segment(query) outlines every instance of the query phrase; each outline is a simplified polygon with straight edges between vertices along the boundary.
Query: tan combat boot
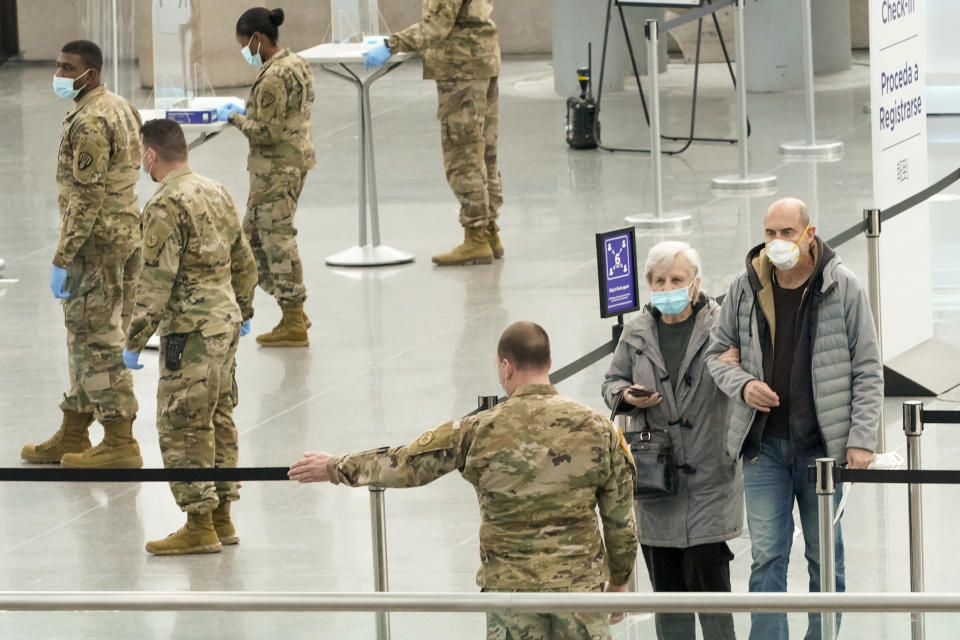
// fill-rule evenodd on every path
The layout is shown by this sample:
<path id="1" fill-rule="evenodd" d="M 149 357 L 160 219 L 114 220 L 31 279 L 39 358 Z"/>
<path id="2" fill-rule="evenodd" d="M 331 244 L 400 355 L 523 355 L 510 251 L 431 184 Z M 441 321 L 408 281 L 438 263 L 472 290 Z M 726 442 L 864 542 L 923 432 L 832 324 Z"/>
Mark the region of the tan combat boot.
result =
<path id="1" fill-rule="evenodd" d="M 489 245 L 490 245 L 494 259 L 501 259 L 504 255 L 504 249 L 498 232 L 500 230 L 496 222 L 491 221 L 487 227 Z"/>
<path id="2" fill-rule="evenodd" d="M 309 345 L 302 305 L 293 305 L 285 307 L 281 307 L 283 315 L 279 323 L 271 332 L 257 336 L 256 340 L 258 344 L 267 347 L 304 347 Z"/>
<path id="3" fill-rule="evenodd" d="M 157 555 L 179 555 L 221 552 L 222 547 L 215 530 L 211 513 L 187 513 L 187 523 L 177 531 L 162 539 L 147 542 L 145 547 L 148 552 Z"/>
<path id="4" fill-rule="evenodd" d="M 488 237 L 487 227 L 464 227 L 465 236 L 464 242 L 446 253 L 433 256 L 432 261 L 440 266 L 451 266 L 477 264 L 491 264 L 494 256 Z"/>
<path id="5" fill-rule="evenodd" d="M 222 499 L 217 507 L 212 513 L 213 524 L 218 538 L 221 544 L 226 545 L 238 544 L 239 540 L 230 516 L 230 503 L 227 499 Z"/>
<path id="6" fill-rule="evenodd" d="M 94 419 L 93 414 L 82 414 L 64 410 L 61 426 L 53 436 L 39 445 L 27 444 L 21 449 L 21 458 L 27 462 L 36 463 L 59 463 L 64 454 L 81 452 L 91 448 L 91 443 L 89 439 L 88 430 Z"/>
<path id="7" fill-rule="evenodd" d="M 141 468 L 143 463 L 138 444 L 132 434 L 132 420 L 128 419 L 115 420 L 104 424 L 104 440 L 94 447 L 80 453 L 69 453 L 64 455 L 61 460 L 61 465 L 70 468 Z"/>

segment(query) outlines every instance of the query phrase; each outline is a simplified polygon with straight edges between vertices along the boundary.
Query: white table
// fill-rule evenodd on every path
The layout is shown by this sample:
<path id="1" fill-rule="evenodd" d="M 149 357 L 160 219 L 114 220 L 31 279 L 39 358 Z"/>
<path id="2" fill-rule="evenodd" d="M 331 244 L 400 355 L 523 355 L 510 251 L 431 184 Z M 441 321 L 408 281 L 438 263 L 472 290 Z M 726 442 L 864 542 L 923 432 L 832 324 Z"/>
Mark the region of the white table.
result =
<path id="1" fill-rule="evenodd" d="M 192 150 L 218 134 L 229 126 L 229 121 L 216 121 L 206 124 L 191 124 L 179 123 L 186 136 L 197 135 L 188 145 L 188 149 Z M 234 97 L 222 96 L 224 97 L 200 97 L 191 99 L 191 107 L 198 108 L 214 108 L 229 103 L 244 104 L 244 100 Z M 139 109 L 141 120 L 145 122 L 152 119 L 165 118 L 166 109 Z"/>
<path id="2" fill-rule="evenodd" d="M 415 255 L 381 244 L 370 99 L 370 85 L 379 78 L 394 70 L 412 55 L 403 53 L 395 54 L 380 68 L 365 77 L 359 75 L 364 63 L 363 52 L 372 48 L 372 44 L 348 43 L 326 43 L 297 53 L 310 63 L 329 73 L 354 84 L 358 89 L 360 135 L 359 150 L 359 240 L 357 245 L 327 257 L 325 261 L 327 265 L 353 267 L 394 265 L 413 262 Z"/>

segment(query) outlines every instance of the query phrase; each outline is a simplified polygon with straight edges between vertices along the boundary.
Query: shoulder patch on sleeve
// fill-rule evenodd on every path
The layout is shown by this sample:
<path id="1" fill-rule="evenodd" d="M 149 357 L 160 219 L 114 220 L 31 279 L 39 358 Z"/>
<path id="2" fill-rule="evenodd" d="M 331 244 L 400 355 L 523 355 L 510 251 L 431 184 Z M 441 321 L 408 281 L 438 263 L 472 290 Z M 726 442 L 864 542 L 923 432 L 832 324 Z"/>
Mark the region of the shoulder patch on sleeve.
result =
<path id="1" fill-rule="evenodd" d="M 419 436 L 415 442 L 408 446 L 408 455 L 416 455 L 446 449 L 454 446 L 459 436 L 459 422 L 450 421 L 440 426 Z"/>
<path id="2" fill-rule="evenodd" d="M 266 108 L 272 105 L 276 101 L 276 97 L 272 91 L 262 90 L 259 96 L 259 106 L 262 108 Z"/>
<path id="3" fill-rule="evenodd" d="M 151 215 L 147 218 L 143 233 L 143 241 L 144 247 L 143 254 L 145 260 L 151 262 L 155 260 L 159 254 L 165 242 L 173 233 L 173 225 L 166 212 L 162 209 L 158 210 L 154 208 Z M 147 209 L 152 208 L 148 205 Z"/>
<path id="4" fill-rule="evenodd" d="M 93 162 L 93 158 L 92 154 L 87 151 L 81 151 L 78 155 L 77 160 L 77 164 L 78 168 L 82 171 L 90 167 Z"/>

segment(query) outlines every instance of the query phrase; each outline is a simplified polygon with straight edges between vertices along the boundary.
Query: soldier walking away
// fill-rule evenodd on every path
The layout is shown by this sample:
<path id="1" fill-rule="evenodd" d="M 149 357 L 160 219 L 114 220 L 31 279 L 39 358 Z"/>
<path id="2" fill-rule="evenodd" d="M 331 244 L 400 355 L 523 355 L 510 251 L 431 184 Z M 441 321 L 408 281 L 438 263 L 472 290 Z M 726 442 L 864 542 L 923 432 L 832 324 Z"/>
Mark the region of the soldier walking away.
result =
<path id="1" fill-rule="evenodd" d="M 58 56 L 53 88 L 57 95 L 76 103 L 64 120 L 56 173 L 61 226 L 50 279 L 51 293 L 63 303 L 71 387 L 59 404 L 64 416 L 59 430 L 44 443 L 24 445 L 20 457 L 31 463 L 59 463 L 68 467 L 139 468 L 142 464 L 139 447 L 131 431 L 138 408 L 130 372 L 125 369 L 122 360 L 123 337 L 132 307 L 132 293 L 142 265 L 139 208 L 135 189 L 140 163 L 139 141 L 140 115 L 130 102 L 108 91 L 101 81 L 102 53 L 94 42 L 80 40 L 66 43 Z M 104 426 L 103 442 L 92 448 L 87 430 L 96 418 Z"/>
<path id="2" fill-rule="evenodd" d="M 423 55 L 423 78 L 436 80 L 443 158 L 448 183 L 460 203 L 459 221 L 464 230 L 464 241 L 449 252 L 433 256 L 432 261 L 440 266 L 487 264 L 505 255 L 496 221 L 503 201 L 501 179 L 497 161 L 498 124 L 499 118 L 498 78 L 500 70 L 500 50 L 497 27 L 490 18 L 494 0 L 424 0 L 421 21 L 389 37 L 382 43 L 364 54 L 366 58 L 365 67 L 380 67 L 396 52 L 414 52 Z"/>
<path id="3" fill-rule="evenodd" d="M 479 586 L 486 591 L 625 591 L 636 557 L 638 543 L 633 508 L 634 464 L 621 433 L 604 415 L 559 395 L 548 379 L 551 362 L 548 334 L 539 326 L 527 321 L 511 324 L 500 337 L 496 357 L 498 377 L 510 399 L 490 410 L 442 425 L 421 435 L 409 445 L 338 456 L 322 452 L 310 453 L 291 465 L 289 478 L 302 482 L 329 482 L 351 486 L 410 487 L 423 485 L 455 470 L 476 489 L 481 512 Z M 498 640 L 528 638 L 610 639 L 607 615 L 594 613 L 546 614 L 489 613 L 487 617 L 487 638 Z M 602 539 L 595 514 L 598 507 L 603 529 Z"/>
<path id="4" fill-rule="evenodd" d="M 287 49 L 277 46 L 278 28 L 284 21 L 284 12 L 280 9 L 253 8 L 243 12 L 236 25 L 236 40 L 243 47 L 241 52 L 248 63 L 261 68 L 244 108 L 231 104 L 223 106 L 218 115 L 238 128 L 249 141 L 248 169 L 250 184 L 246 215 L 243 220 L 243 229 L 256 258 L 260 288 L 277 299 L 282 312 L 281 322 L 270 332 L 257 336 L 257 343 L 267 347 L 304 347 L 309 345 L 307 330 L 312 324 L 302 309 L 306 298 L 302 263 L 298 249 L 294 221 L 298 203 L 308 171 L 317 166 L 310 124 L 311 110 L 314 99 L 313 73 L 306 61 Z"/>
<path id="5" fill-rule="evenodd" d="M 145 170 L 160 187 L 144 208 L 144 268 L 136 291 L 136 303 L 122 359 L 130 369 L 139 369 L 138 355 L 155 331 L 161 336 L 160 378 L 157 391 L 157 428 L 165 468 L 230 468 L 238 466 L 238 434 L 232 415 L 237 399 L 235 356 L 239 337 L 249 332 L 253 295 L 256 284 L 256 266 L 251 249 L 241 231 L 238 211 L 226 190 L 216 182 L 192 172 L 188 164 L 187 147 L 181 127 L 173 120 L 152 120 L 143 125 L 142 144 Z M 239 541 L 230 518 L 230 503 L 238 499 L 238 482 L 173 482 L 171 488 L 178 505 L 187 513 L 187 525 L 164 539 L 147 542 L 146 549 L 153 554 L 168 555 L 218 552 L 223 544 L 235 544 Z"/>

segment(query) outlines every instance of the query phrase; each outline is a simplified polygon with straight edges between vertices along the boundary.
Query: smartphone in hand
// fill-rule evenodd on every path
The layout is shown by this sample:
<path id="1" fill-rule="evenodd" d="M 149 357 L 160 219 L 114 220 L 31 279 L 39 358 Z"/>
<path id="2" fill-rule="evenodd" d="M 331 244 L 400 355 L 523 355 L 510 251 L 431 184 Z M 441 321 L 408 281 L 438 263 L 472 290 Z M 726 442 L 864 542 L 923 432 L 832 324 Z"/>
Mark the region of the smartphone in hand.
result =
<path id="1" fill-rule="evenodd" d="M 644 389 L 640 389 L 633 387 L 627 388 L 627 392 L 630 396 L 641 398 L 648 397 L 652 396 L 654 392 Z"/>

